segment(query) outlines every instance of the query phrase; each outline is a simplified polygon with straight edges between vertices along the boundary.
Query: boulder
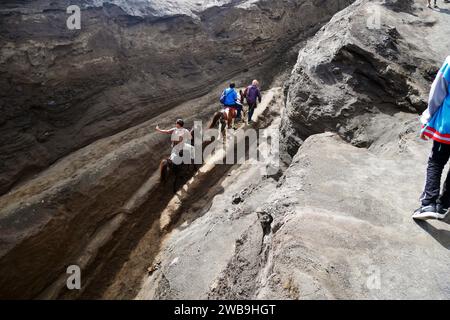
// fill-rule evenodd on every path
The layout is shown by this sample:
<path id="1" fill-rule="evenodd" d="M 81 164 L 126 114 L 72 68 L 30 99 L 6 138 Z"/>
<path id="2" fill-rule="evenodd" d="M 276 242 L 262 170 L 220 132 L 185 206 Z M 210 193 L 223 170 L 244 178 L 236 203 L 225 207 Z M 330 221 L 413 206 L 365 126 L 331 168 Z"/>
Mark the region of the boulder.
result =
<path id="1" fill-rule="evenodd" d="M 443 35 L 445 26 L 448 20 L 446 16 L 435 12 L 424 12 L 422 6 L 416 7 L 413 1 L 390 1 L 384 2 L 358 1 L 339 13 L 310 40 L 300 52 L 298 59 L 286 88 L 287 95 L 286 108 L 282 123 L 282 132 L 286 151 L 293 157 L 303 140 L 311 135 L 328 131 L 336 132 L 345 140 L 356 146 L 369 148 L 385 131 L 390 125 L 387 119 L 398 112 L 406 112 L 417 115 L 425 110 L 430 83 L 448 53 L 430 34 Z M 373 126 L 381 122 L 385 123 L 377 128 Z"/>

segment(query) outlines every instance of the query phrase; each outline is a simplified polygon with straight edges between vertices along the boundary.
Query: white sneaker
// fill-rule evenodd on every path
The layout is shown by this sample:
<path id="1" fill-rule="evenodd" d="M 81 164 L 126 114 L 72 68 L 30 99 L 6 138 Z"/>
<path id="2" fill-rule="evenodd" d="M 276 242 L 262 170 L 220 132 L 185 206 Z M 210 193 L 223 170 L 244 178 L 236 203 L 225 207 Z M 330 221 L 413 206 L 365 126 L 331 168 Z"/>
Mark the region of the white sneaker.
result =
<path id="1" fill-rule="evenodd" d="M 434 219 L 435 220 L 443 220 L 447 217 L 446 216 L 445 214 L 441 214 L 434 212 L 418 212 L 413 214 L 412 218 L 416 220 L 424 220 L 422 221 Z"/>

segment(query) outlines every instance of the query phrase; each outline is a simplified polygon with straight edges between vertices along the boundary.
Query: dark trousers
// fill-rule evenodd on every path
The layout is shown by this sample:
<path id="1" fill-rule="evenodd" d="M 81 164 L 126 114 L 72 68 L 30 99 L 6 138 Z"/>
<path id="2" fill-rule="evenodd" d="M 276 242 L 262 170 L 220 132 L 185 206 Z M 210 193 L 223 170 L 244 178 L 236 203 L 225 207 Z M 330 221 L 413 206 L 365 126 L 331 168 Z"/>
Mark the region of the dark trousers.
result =
<path id="1" fill-rule="evenodd" d="M 434 141 L 432 151 L 428 161 L 427 173 L 425 189 L 421 197 L 422 205 L 425 206 L 432 204 L 441 204 L 445 208 L 450 208 L 450 172 L 447 173 L 446 181 L 445 181 L 442 194 L 440 194 L 441 180 L 443 170 L 450 157 L 450 145 Z"/>
<path id="2" fill-rule="evenodd" d="M 242 105 L 236 105 L 237 111 L 237 115 L 236 117 L 239 121 L 242 117 Z"/>
<path id="3" fill-rule="evenodd" d="M 254 103 L 249 103 L 248 119 L 249 123 L 251 121 L 256 107 L 257 107 L 257 103 L 256 102 Z"/>

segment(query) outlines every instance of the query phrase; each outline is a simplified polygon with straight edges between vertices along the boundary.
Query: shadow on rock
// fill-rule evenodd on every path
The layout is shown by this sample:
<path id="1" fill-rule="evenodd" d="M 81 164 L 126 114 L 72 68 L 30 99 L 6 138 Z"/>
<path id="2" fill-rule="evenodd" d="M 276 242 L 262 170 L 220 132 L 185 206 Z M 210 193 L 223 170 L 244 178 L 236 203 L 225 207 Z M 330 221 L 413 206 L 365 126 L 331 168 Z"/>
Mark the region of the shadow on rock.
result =
<path id="1" fill-rule="evenodd" d="M 450 231 L 436 228 L 436 227 L 429 223 L 421 221 L 416 221 L 417 224 L 425 231 L 431 236 L 445 248 L 449 250 L 450 250 Z M 447 223 L 445 224 L 450 224 L 449 218 L 447 217 L 443 222 Z"/>
<path id="2" fill-rule="evenodd" d="M 445 8 L 445 9 L 440 8 L 439 10 L 438 8 L 438 12 L 441 13 L 449 14 L 450 16 L 450 9 Z"/>

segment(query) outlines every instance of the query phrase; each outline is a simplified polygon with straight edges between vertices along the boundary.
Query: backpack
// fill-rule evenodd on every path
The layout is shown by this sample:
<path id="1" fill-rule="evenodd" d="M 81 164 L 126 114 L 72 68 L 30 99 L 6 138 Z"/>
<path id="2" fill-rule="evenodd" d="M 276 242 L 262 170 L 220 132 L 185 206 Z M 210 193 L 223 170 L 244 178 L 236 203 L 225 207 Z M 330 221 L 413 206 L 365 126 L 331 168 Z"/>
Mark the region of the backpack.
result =
<path id="1" fill-rule="evenodd" d="M 226 90 L 224 90 L 220 98 L 220 103 L 224 105 L 225 103 L 225 101 L 228 95 L 233 91 L 230 90 L 226 95 Z"/>

